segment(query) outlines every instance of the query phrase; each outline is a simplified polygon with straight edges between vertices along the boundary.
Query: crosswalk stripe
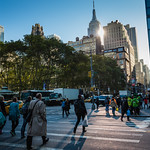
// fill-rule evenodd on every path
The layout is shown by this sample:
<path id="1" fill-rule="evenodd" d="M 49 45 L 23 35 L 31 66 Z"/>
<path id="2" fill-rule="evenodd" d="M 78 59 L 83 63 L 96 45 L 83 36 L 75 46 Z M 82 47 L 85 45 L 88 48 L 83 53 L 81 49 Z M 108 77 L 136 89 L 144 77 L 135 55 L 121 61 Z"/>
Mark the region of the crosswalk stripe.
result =
<path id="1" fill-rule="evenodd" d="M 48 136 L 52 136 L 63 137 L 79 138 L 82 139 L 80 138 L 84 139 L 88 139 L 99 140 L 109 141 L 124 142 L 134 143 L 138 143 L 141 141 L 139 140 L 126 139 L 116 138 L 111 138 L 101 137 L 85 136 L 70 134 L 63 134 L 51 133 L 47 133 Z M 15 131 L 18 132 L 20 133 L 20 131 Z"/>
<path id="2" fill-rule="evenodd" d="M 121 132 L 117 132 L 115 131 L 115 135 L 121 135 L 130 136 L 134 136 L 138 137 L 139 135 L 139 137 L 143 136 L 143 134 L 131 133 L 123 132 L 119 133 Z M 88 133 L 97 133 L 97 131 L 93 130 L 89 130 L 88 128 Z M 62 129 L 56 129 L 58 128 L 54 129 L 56 131 L 62 131 Z M 71 130 L 67 129 L 63 129 L 63 131 L 67 131 L 66 132 Z M 11 131 L 5 130 L 3 132 L 8 133 Z M 107 135 L 114 134 L 114 133 L 108 133 L 110 132 L 106 133 Z M 82 132 L 82 128 L 81 127 L 78 131 Z M 16 133 L 20 133 L 20 131 L 16 131 Z M 73 128 L 71 131 L 73 132 Z M 25 133 L 26 133 L 26 132 L 25 131 Z M 49 133 L 49 132 L 48 131 L 48 133 Z M 105 133 L 104 132 L 104 134 L 105 134 Z M 3 136 L 4 138 L 4 135 Z M 59 141 L 58 140 L 58 142 L 59 142 Z"/>
<path id="3" fill-rule="evenodd" d="M 24 148 L 27 146 L 23 144 L 16 144 L 4 142 L 0 142 L 0 145 L 2 146 L 15 147 L 20 148 Z M 34 147 L 32 148 L 43 150 L 64 150 L 62 149 L 54 148 L 44 147 L 38 148 L 40 147 Z"/>
<path id="4" fill-rule="evenodd" d="M 99 137 L 87 136 L 75 135 L 61 134 L 51 133 L 47 133 L 47 135 L 52 136 L 68 137 L 75 138 L 89 139 L 98 140 L 110 141 L 123 142 L 138 143 L 141 141 L 139 140 L 126 139 L 112 138 Z"/>

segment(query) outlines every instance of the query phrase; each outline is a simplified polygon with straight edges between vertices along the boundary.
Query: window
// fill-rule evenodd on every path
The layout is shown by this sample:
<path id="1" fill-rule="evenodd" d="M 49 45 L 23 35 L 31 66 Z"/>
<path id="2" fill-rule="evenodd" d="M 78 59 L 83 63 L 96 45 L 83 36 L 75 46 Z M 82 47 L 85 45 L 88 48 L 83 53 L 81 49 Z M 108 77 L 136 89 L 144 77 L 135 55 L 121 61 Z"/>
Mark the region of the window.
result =
<path id="1" fill-rule="evenodd" d="M 119 59 L 123 58 L 123 53 L 119 53 L 118 56 Z"/>
<path id="2" fill-rule="evenodd" d="M 119 52 L 123 51 L 123 47 L 119 48 L 118 47 L 118 52 Z"/>

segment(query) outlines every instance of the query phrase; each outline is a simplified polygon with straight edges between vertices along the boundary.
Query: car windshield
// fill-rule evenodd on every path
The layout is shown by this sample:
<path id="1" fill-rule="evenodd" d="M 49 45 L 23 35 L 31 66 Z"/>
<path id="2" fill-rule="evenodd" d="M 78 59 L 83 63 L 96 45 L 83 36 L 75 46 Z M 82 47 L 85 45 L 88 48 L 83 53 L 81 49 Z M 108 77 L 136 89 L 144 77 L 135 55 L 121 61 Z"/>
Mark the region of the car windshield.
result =
<path id="1" fill-rule="evenodd" d="M 99 99 L 104 99 L 108 96 L 100 96 Z"/>

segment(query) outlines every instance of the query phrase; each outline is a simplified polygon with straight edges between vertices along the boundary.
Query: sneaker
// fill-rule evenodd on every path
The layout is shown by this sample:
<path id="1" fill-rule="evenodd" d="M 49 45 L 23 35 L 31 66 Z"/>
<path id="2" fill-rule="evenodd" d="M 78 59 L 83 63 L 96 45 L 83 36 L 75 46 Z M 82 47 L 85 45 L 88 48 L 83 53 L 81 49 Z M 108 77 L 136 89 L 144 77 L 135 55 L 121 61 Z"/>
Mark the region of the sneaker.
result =
<path id="1" fill-rule="evenodd" d="M 122 123 L 123 122 L 123 118 L 121 118 Z"/>
<path id="2" fill-rule="evenodd" d="M 43 141 L 43 145 L 47 143 L 49 140 L 49 138 L 47 138 Z"/>

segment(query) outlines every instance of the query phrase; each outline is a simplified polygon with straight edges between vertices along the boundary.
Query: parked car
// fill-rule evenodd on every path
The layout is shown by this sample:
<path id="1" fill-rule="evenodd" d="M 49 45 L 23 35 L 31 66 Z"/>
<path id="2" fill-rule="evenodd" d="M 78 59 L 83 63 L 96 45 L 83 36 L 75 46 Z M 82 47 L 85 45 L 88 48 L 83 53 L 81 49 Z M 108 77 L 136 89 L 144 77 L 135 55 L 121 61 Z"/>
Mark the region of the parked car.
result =
<path id="1" fill-rule="evenodd" d="M 11 100 L 7 100 L 9 101 L 4 101 L 5 105 L 6 114 L 8 115 L 9 114 L 9 110 L 10 104 L 14 101 Z M 17 101 L 19 104 L 19 109 L 21 109 L 23 105 L 23 101 L 19 100 Z"/>

